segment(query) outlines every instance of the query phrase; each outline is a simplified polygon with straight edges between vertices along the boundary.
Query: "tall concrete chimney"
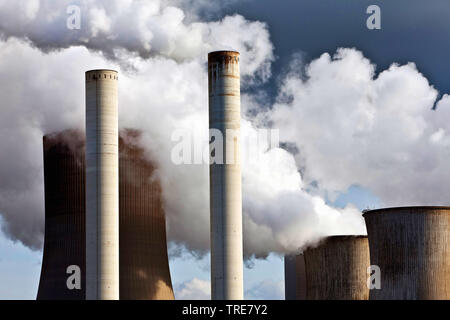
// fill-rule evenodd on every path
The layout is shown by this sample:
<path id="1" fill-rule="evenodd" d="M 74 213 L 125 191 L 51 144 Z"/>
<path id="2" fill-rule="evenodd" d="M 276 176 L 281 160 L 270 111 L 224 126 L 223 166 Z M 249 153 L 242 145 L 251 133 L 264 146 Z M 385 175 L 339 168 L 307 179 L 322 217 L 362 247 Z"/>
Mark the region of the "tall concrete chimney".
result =
<path id="1" fill-rule="evenodd" d="M 119 299 L 119 189 L 118 180 L 119 176 L 118 153 L 118 72 L 111 70 L 91 70 L 86 72 L 86 300 L 114 300 Z"/>
<path id="2" fill-rule="evenodd" d="M 210 162 L 210 195 L 211 251 L 211 296 L 213 300 L 238 300 L 243 299 L 243 254 L 242 221 L 241 177 L 239 141 L 240 137 L 240 89 L 239 53 L 232 51 L 216 51 L 208 54 L 209 106 L 209 128 L 221 131 L 223 139 L 223 145 L 222 164 L 217 156 L 221 150 L 214 150 L 216 159 L 219 163 Z"/>

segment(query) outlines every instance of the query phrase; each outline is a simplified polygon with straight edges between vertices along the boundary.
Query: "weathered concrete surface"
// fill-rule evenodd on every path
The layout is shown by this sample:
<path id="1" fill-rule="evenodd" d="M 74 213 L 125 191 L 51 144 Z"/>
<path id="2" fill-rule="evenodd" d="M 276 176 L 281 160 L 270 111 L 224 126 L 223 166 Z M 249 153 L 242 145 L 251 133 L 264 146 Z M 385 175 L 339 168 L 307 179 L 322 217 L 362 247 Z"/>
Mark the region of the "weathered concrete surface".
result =
<path id="1" fill-rule="evenodd" d="M 295 255 L 285 255 L 284 258 L 284 268 L 285 290 L 285 300 L 296 300 L 296 260 Z"/>
<path id="2" fill-rule="evenodd" d="M 306 269 L 307 287 L 306 292 L 308 300 L 367 300 L 369 297 L 369 290 L 367 286 L 367 269 L 370 265 L 368 241 L 367 236 L 332 236 L 323 240 L 317 247 L 308 249 L 304 251 Z"/>
<path id="3" fill-rule="evenodd" d="M 86 72 L 86 269 L 86 299 L 91 300 L 119 300 L 119 186 L 118 182 L 119 176 L 118 151 L 118 76 L 116 71 L 108 70 L 92 70 Z"/>
<path id="4" fill-rule="evenodd" d="M 74 129 L 55 134 L 50 134 L 43 137 L 44 173 L 45 207 L 45 232 L 43 256 L 39 286 L 37 296 L 37 300 L 53 300 L 57 299 L 72 300 L 85 300 L 85 274 L 84 270 L 85 260 L 85 200 L 84 135 Z M 81 284 L 82 290 L 68 290 L 66 283 L 68 275 L 65 270 L 71 265 L 79 266 L 81 270 Z"/>
<path id="5" fill-rule="evenodd" d="M 43 261 L 37 299 L 65 299 L 84 300 L 86 291 L 85 276 L 86 272 L 85 261 L 86 252 L 85 239 L 85 148 L 84 133 L 76 130 L 68 130 L 44 136 L 45 218 L 45 232 Z M 133 130 L 121 130 L 119 140 L 119 164 L 120 260 L 120 299 L 147 300 L 174 300 L 168 261 L 164 211 L 162 207 L 160 182 L 153 175 L 155 168 L 144 156 L 144 151 L 136 143 L 140 132 Z M 67 276 L 66 269 L 70 265 L 78 265 L 81 270 L 81 290 L 69 290 L 66 285 Z"/>
<path id="6" fill-rule="evenodd" d="M 239 53 L 231 51 L 220 51 L 208 53 L 209 100 L 209 129 L 216 129 L 222 132 L 224 144 L 223 164 L 214 163 L 210 165 L 210 199 L 211 233 L 211 297 L 215 300 L 236 300 L 243 299 L 243 256 L 241 178 L 240 153 L 240 86 Z M 234 135 L 227 134 L 227 129 L 234 130 Z"/>
<path id="7" fill-rule="evenodd" d="M 368 232 L 371 260 L 371 265 L 378 265 L 381 270 L 381 290 L 371 290 L 369 299 L 441 299 L 446 300 L 450 299 L 450 207 L 400 207 L 367 211 L 364 215 Z"/>
<path id="8" fill-rule="evenodd" d="M 120 239 L 120 300 L 174 300 L 174 295 L 171 280 L 167 250 L 165 218 L 162 202 L 161 188 L 158 179 L 154 176 L 155 168 L 146 158 L 143 149 L 137 144 L 140 134 L 137 130 L 121 130 L 119 142 L 119 183 Z"/>
<path id="9" fill-rule="evenodd" d="M 303 253 L 299 254 L 285 255 L 284 261 L 285 265 L 285 300 L 306 300 L 306 275 L 305 262 Z"/>

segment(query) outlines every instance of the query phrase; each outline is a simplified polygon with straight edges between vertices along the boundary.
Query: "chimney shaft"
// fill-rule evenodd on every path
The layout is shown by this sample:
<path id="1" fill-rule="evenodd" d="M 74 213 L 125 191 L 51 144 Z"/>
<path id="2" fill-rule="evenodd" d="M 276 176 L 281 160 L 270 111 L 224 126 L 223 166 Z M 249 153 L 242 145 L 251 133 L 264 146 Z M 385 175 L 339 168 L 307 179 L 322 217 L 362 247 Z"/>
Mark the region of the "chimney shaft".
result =
<path id="1" fill-rule="evenodd" d="M 209 103 L 209 129 L 216 129 L 222 133 L 223 150 L 222 157 L 217 157 L 219 150 L 215 150 L 216 161 L 222 159 L 222 163 L 210 163 L 210 195 L 211 251 L 211 299 L 216 300 L 238 300 L 243 299 L 243 258 L 242 225 L 241 174 L 239 147 L 240 133 L 240 86 L 239 53 L 232 51 L 219 51 L 208 53 Z"/>
<path id="2" fill-rule="evenodd" d="M 86 300 L 119 300 L 119 223 L 118 148 L 118 72 L 110 70 L 92 70 L 86 72 Z"/>

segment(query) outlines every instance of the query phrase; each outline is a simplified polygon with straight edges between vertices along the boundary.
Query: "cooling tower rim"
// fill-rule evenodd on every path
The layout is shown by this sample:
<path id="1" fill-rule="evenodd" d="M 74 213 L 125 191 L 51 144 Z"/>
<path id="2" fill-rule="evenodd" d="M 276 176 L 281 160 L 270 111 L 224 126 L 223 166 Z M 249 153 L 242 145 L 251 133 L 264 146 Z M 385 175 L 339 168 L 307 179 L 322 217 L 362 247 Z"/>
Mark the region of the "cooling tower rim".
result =
<path id="1" fill-rule="evenodd" d="M 353 239 L 364 238 L 368 238 L 368 236 L 366 235 L 331 235 L 333 236 L 328 236 L 323 239 L 326 240 L 342 240 Z"/>
<path id="2" fill-rule="evenodd" d="M 337 242 L 354 240 L 361 239 L 368 239 L 368 236 L 366 235 L 330 235 L 332 236 L 327 236 L 323 238 L 319 241 L 319 245 L 332 242 Z"/>
<path id="3" fill-rule="evenodd" d="M 363 218 L 372 214 L 389 213 L 393 214 L 398 213 L 405 213 L 405 211 L 410 211 L 409 214 L 419 213 L 422 214 L 426 213 L 427 210 L 449 210 L 450 212 L 450 206 L 400 206 L 396 207 L 390 207 L 367 210 L 363 212 Z"/>
<path id="4" fill-rule="evenodd" d="M 49 139 L 54 138 L 60 136 L 64 134 L 72 134 L 70 133 L 76 134 L 80 134 L 84 135 L 84 130 L 77 128 L 73 127 L 71 128 L 67 128 L 65 129 L 52 131 L 47 133 L 43 134 L 43 139 Z"/>
<path id="5" fill-rule="evenodd" d="M 305 246 L 302 253 L 303 254 L 307 251 L 318 248 L 318 247 L 331 243 L 335 243 L 344 241 L 361 239 L 365 240 L 365 239 L 369 240 L 367 235 L 332 235 L 330 236 L 326 236 L 322 238 L 318 241 Z"/>
<path id="6" fill-rule="evenodd" d="M 57 138 L 65 134 L 74 134 L 78 135 L 83 136 L 83 140 L 84 142 L 85 134 L 85 130 L 83 129 L 73 127 L 71 128 L 70 128 L 59 130 L 54 131 L 43 134 L 42 137 L 43 140 L 49 140 L 47 139 Z M 122 127 L 124 128 L 119 128 L 119 135 L 131 134 L 135 134 L 137 135 L 142 134 L 142 130 L 140 129 L 133 128 L 127 127 Z"/>
<path id="7" fill-rule="evenodd" d="M 64 145 L 69 148 L 73 151 L 80 150 L 80 144 L 83 144 L 85 140 L 84 132 L 76 128 L 71 128 L 63 130 L 51 132 L 43 135 L 42 140 L 44 150 L 48 150 L 56 146 L 60 145 Z"/>

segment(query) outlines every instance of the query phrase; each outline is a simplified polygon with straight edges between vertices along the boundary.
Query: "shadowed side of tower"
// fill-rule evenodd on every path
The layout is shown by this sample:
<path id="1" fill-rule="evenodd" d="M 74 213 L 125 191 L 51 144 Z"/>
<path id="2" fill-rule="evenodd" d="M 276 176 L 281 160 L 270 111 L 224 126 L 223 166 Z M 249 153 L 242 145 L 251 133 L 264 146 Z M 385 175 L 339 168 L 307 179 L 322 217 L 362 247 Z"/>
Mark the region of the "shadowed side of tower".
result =
<path id="1" fill-rule="evenodd" d="M 285 287 L 285 300 L 306 300 L 306 275 L 304 253 L 300 253 L 298 254 L 288 254 L 284 256 L 284 265 Z"/>
<path id="2" fill-rule="evenodd" d="M 84 137 L 78 131 L 68 130 L 61 133 L 44 136 L 43 141 L 44 170 L 45 208 L 45 232 L 43 256 L 39 287 L 37 296 L 37 300 L 50 299 L 80 300 L 85 299 L 85 275 L 84 271 L 85 259 L 85 214 Z M 81 269 L 81 286 L 84 290 L 69 290 L 66 285 L 67 276 L 66 270 L 69 265 L 78 265 Z"/>
<path id="3" fill-rule="evenodd" d="M 154 168 L 150 162 L 145 159 L 143 150 L 136 143 L 140 132 L 133 130 L 122 130 L 119 142 L 119 179 L 120 253 L 120 299 L 134 299 L 167 300 L 174 299 L 169 269 L 166 239 L 165 218 L 161 200 L 161 189 L 159 183 L 153 178 Z"/>
<path id="4" fill-rule="evenodd" d="M 145 159 L 143 150 L 136 143 L 140 132 L 133 130 L 122 130 L 119 139 L 119 197 L 120 259 L 119 263 L 120 287 L 120 299 L 146 299 L 151 300 L 174 299 L 168 261 L 164 213 L 161 202 L 161 190 L 158 181 L 153 178 L 154 166 Z M 85 191 L 84 138 L 81 132 L 72 130 L 44 136 L 44 149 L 46 225 L 43 262 L 37 299 L 85 299 Z M 80 265 L 82 278 L 82 290 L 69 290 L 66 285 L 67 276 L 66 271 L 67 265 Z"/>

